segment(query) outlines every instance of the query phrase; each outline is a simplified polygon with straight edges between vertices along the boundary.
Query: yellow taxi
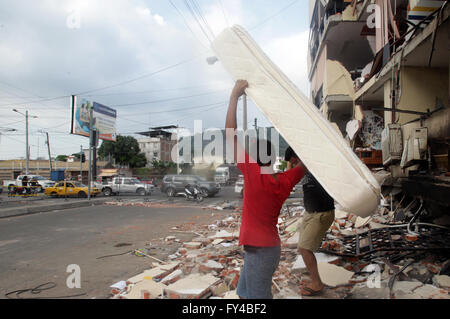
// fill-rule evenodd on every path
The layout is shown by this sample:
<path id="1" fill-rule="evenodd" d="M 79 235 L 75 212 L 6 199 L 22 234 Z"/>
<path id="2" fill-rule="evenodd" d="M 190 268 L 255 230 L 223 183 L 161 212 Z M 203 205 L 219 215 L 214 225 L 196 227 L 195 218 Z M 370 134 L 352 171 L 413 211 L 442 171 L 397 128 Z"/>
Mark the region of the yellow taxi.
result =
<path id="1" fill-rule="evenodd" d="M 60 197 L 73 196 L 81 198 L 86 198 L 88 195 L 88 187 L 79 182 L 75 181 L 60 181 L 55 186 L 46 188 L 45 191 L 45 195 L 53 197 Z M 91 188 L 91 196 L 97 196 L 101 191 L 97 188 Z"/>

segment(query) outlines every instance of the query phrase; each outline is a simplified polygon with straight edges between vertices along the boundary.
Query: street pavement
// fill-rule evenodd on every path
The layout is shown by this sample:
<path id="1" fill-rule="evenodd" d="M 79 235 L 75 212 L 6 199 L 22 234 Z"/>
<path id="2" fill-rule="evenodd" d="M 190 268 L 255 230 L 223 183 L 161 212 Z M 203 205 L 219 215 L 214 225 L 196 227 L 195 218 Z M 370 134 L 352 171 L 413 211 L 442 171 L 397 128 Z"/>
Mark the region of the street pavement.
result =
<path id="1" fill-rule="evenodd" d="M 179 197 L 170 199 L 158 190 L 151 196 L 142 197 L 136 196 L 105 197 L 109 201 L 144 201 L 162 205 L 156 205 L 149 207 L 128 207 L 102 205 L 60 210 L 22 216 L 18 216 L 0 219 L 0 298 L 6 298 L 5 294 L 14 290 L 33 288 L 51 281 L 57 286 L 43 292 L 37 296 L 26 293 L 19 295 L 24 298 L 43 297 L 63 297 L 81 294 L 86 294 L 77 298 L 107 298 L 110 291 L 109 286 L 113 283 L 129 278 L 151 267 L 152 260 L 146 257 L 138 257 L 127 252 L 141 248 L 152 248 L 151 255 L 159 259 L 164 260 L 181 246 L 182 242 L 189 241 L 198 235 L 191 233 L 173 232 L 172 228 L 186 223 L 194 223 L 200 225 L 207 225 L 228 216 L 230 210 L 221 211 L 205 208 L 211 206 L 219 205 L 227 201 L 242 204 L 240 195 L 235 193 L 233 187 L 224 187 L 219 194 L 212 198 L 207 198 L 200 204 Z M 81 267 L 81 289 L 69 289 L 65 283 L 71 273 L 67 273 L 67 267 L 74 264 Z M 28 198 L 12 205 L 34 205 L 39 202 L 66 202 L 64 198 L 39 200 Z M 153 241 L 170 235 L 176 236 L 181 242 L 154 246 L 148 245 Z M 0 211 L 14 201 L 10 200 L 9 204 L 4 201 L 0 206 Z M 292 200 L 296 200 L 302 194 L 296 194 Z M 72 202 L 82 201 L 79 199 L 68 199 Z M 112 257 L 98 258 L 116 254 Z"/>
<path id="2" fill-rule="evenodd" d="M 226 211 L 214 211 L 203 207 L 221 203 L 227 200 L 239 200 L 239 196 L 233 192 L 233 188 L 224 188 L 220 194 L 213 198 L 208 198 L 202 203 L 187 202 L 184 198 L 179 197 L 170 202 L 165 194 L 157 193 L 145 199 L 154 202 L 168 203 L 162 207 L 133 207 L 99 206 L 71 209 L 0 219 L 0 298 L 5 298 L 5 293 L 21 289 L 32 288 L 48 282 L 54 282 L 57 286 L 38 295 L 24 294 L 20 297 L 55 297 L 76 295 L 82 293 L 88 294 L 78 298 L 104 298 L 108 296 L 110 284 L 125 279 L 150 268 L 152 260 L 146 257 L 138 257 L 130 254 L 100 259 L 96 259 L 107 255 L 120 254 L 135 249 L 147 247 L 154 240 L 175 234 L 181 241 L 188 241 L 197 235 L 190 233 L 171 233 L 172 227 L 188 222 L 193 222 L 202 225 L 210 223 L 227 215 Z M 68 266 L 73 264 L 79 265 L 81 270 L 81 289 L 68 289 L 65 282 L 70 274 L 66 272 Z M 177 250 L 181 243 L 171 243 L 164 247 L 155 247 L 152 255 L 162 260 Z M 122 196 L 121 199 L 140 199 L 135 196 Z M 181 209 L 176 203 L 186 203 Z"/>

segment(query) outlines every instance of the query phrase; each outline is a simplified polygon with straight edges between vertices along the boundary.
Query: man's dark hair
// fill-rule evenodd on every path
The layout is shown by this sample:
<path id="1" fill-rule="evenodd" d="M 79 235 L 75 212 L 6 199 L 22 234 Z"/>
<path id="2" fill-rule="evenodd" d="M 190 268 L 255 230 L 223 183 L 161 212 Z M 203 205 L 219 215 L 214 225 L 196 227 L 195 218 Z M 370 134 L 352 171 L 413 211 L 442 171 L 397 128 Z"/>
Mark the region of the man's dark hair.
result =
<path id="1" fill-rule="evenodd" d="M 271 142 L 267 140 L 263 139 L 257 141 L 257 164 L 260 166 L 269 166 L 274 163 L 271 162 L 273 152 L 274 152 Z M 262 148 L 261 151 L 262 154 L 267 156 L 269 157 L 269 161 L 262 161 L 264 160 L 260 158 L 260 148 Z M 265 148 L 265 153 L 264 151 Z"/>
<path id="2" fill-rule="evenodd" d="M 299 158 L 297 154 L 296 155 L 295 151 L 290 147 L 289 146 L 285 153 L 285 161 L 290 161 L 290 160 L 292 157 L 297 158 Z"/>

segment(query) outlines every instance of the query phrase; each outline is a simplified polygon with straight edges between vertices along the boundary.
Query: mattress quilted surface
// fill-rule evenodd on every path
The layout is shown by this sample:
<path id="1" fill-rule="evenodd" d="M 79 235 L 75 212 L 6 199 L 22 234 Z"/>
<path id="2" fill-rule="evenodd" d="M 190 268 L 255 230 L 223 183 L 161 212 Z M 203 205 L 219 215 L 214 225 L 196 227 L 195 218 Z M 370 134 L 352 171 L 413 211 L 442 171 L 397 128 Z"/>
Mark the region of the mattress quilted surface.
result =
<path id="1" fill-rule="evenodd" d="M 234 80 L 243 79 L 249 81 L 249 87 L 246 91 L 247 94 L 300 157 L 309 170 L 335 200 L 348 212 L 362 217 L 366 217 L 374 213 L 378 206 L 380 199 L 380 186 L 368 168 L 360 160 L 328 120 L 321 114 L 317 108 L 283 73 L 264 53 L 257 44 L 241 26 L 234 26 L 224 30 L 213 42 L 212 47 L 225 69 L 230 73 Z"/>

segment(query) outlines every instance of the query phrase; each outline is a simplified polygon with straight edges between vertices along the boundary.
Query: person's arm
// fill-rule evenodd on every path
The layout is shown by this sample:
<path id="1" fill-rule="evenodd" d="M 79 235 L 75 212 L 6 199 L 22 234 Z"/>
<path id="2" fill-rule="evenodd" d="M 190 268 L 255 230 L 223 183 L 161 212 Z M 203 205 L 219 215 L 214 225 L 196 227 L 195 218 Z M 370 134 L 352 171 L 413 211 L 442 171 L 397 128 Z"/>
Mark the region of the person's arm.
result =
<path id="1" fill-rule="evenodd" d="M 248 82 L 244 80 L 238 80 L 235 85 L 230 98 L 228 110 L 226 118 L 226 122 L 225 126 L 226 130 L 226 136 L 227 144 L 233 148 L 234 161 L 236 164 L 238 159 L 237 154 L 237 143 L 238 143 L 236 134 L 237 124 L 237 107 L 239 98 L 244 94 L 245 94 L 245 90 L 248 86 Z"/>

